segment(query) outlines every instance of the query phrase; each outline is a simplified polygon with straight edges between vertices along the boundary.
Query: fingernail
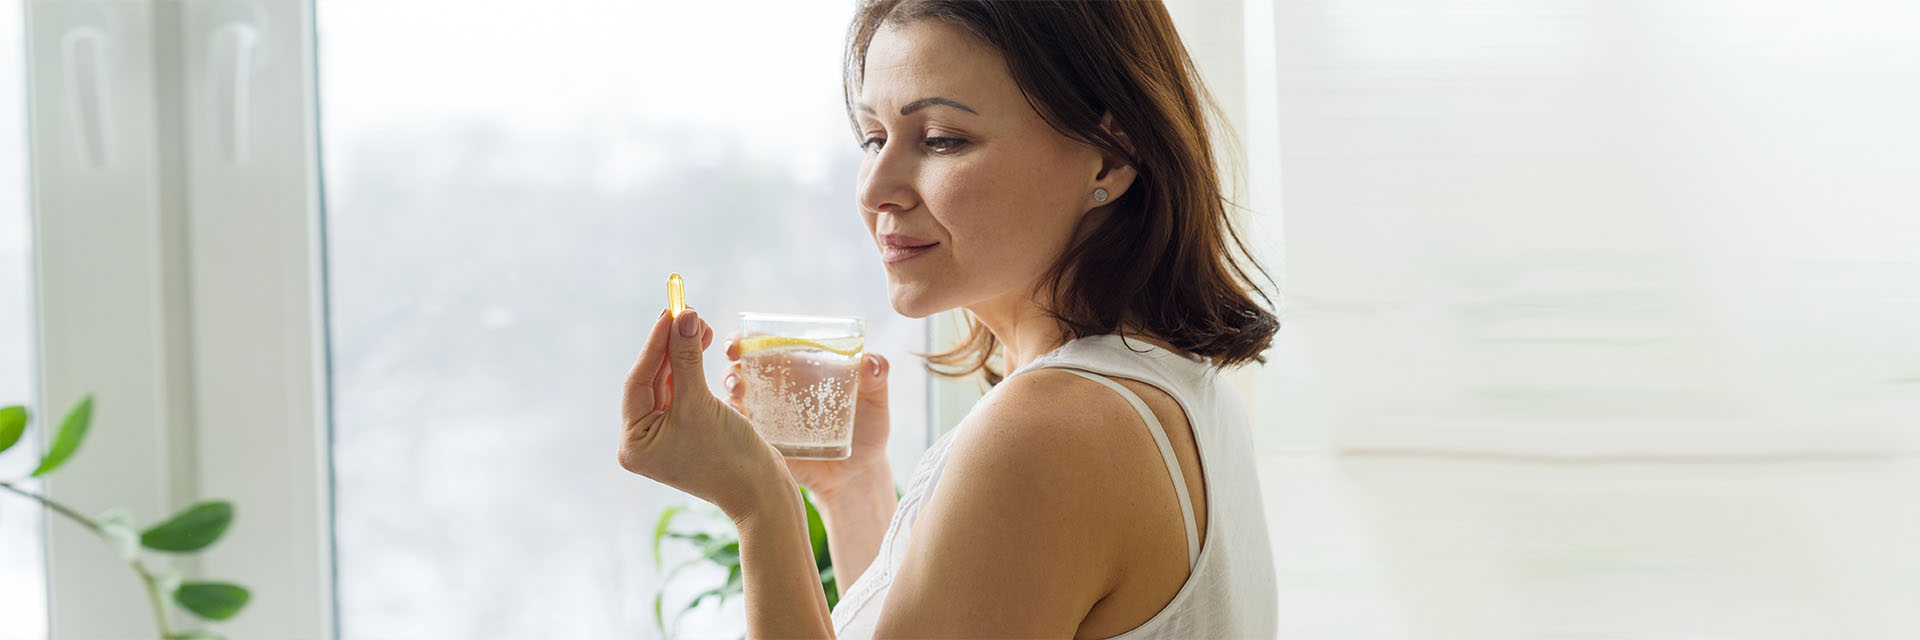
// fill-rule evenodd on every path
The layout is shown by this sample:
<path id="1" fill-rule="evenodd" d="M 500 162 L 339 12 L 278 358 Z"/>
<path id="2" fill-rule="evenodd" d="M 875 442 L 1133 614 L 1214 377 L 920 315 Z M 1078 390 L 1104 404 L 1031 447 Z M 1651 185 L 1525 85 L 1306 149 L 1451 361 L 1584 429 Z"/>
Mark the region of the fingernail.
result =
<path id="1" fill-rule="evenodd" d="M 881 366 L 880 361 L 877 356 L 869 355 L 867 357 L 869 364 L 870 375 L 877 377 L 881 374 Z"/>
<path id="2" fill-rule="evenodd" d="M 724 387 L 730 394 L 734 391 L 738 384 L 738 381 L 736 377 L 730 374 L 724 378 L 723 383 Z"/>
<path id="3" fill-rule="evenodd" d="M 678 329 L 681 336 L 690 338 L 698 335 L 700 329 L 697 314 L 690 309 L 682 312 L 678 320 Z"/>

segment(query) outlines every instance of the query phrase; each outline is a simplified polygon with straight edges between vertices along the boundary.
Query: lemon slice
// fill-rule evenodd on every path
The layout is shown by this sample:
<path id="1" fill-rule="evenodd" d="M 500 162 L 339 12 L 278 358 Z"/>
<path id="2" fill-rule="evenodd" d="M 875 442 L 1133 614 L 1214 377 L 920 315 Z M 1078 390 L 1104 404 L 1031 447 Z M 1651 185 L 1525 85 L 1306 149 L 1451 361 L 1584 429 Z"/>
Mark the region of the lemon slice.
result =
<path id="1" fill-rule="evenodd" d="M 794 348 L 813 348 L 845 356 L 854 356 L 859 354 L 863 347 L 862 340 L 857 337 L 838 338 L 822 341 L 782 336 L 753 336 L 742 338 L 739 342 L 741 356 L 754 352 L 771 349 Z"/>

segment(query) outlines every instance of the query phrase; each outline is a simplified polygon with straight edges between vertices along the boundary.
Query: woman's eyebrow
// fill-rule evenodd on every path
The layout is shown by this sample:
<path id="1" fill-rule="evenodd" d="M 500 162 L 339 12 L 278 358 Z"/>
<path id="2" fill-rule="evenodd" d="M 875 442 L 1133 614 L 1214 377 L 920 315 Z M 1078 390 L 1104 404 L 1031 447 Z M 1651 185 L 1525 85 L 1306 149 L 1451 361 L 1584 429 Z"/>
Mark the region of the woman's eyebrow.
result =
<path id="1" fill-rule="evenodd" d="M 940 97 L 928 97 L 911 102 L 901 108 L 899 113 L 903 116 L 908 115 L 917 110 L 930 106 L 937 105 L 946 106 L 959 109 L 975 115 L 979 115 L 977 111 L 956 101 Z M 877 115 L 873 108 L 865 104 L 860 104 L 859 109 L 865 113 Z"/>

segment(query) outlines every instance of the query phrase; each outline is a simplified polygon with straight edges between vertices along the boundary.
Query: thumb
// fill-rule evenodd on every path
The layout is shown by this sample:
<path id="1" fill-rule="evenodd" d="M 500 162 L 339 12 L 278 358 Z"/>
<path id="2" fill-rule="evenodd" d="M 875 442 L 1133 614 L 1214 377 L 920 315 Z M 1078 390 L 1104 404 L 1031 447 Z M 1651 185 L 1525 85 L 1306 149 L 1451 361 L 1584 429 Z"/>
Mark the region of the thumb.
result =
<path id="1" fill-rule="evenodd" d="M 697 397 L 695 393 L 709 393 L 703 369 L 702 338 L 702 322 L 695 310 L 689 308 L 682 311 L 675 321 L 669 345 L 669 357 L 673 380 L 674 399 Z"/>

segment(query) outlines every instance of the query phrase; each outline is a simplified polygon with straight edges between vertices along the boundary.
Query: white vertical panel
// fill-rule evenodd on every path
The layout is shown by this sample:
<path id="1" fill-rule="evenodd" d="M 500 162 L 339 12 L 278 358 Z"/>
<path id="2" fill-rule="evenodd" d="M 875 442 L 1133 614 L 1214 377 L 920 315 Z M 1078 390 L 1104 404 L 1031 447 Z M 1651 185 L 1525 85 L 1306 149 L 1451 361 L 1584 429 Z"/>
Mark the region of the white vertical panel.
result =
<path id="1" fill-rule="evenodd" d="M 303 1 L 202 0 L 185 4 L 178 23 L 181 102 L 185 105 L 183 152 L 189 223 L 195 376 L 196 476 L 205 499 L 232 499 L 238 516 L 223 540 L 200 556 L 200 578 L 244 584 L 255 594 L 245 610 L 216 628 L 233 638 L 332 638 L 331 538 L 324 335 L 311 5 Z"/>
<path id="2" fill-rule="evenodd" d="M 1245 82 L 1244 11 L 1243 0 L 1169 0 L 1164 3 L 1189 54 L 1200 73 L 1200 81 L 1216 101 L 1226 119 L 1225 123 L 1212 123 L 1213 143 L 1225 194 L 1229 200 L 1245 204 L 1245 139 L 1248 131 Z"/>
<path id="3" fill-rule="evenodd" d="M 30 126 L 40 352 L 42 417 L 62 415 L 85 393 L 97 396 L 91 431 L 79 452 L 44 484 L 49 496 L 89 514 L 125 506 L 141 524 L 167 517 L 183 497 L 169 479 L 177 470 L 169 455 L 183 436 L 187 415 L 182 308 L 166 294 L 178 287 L 182 274 L 169 269 L 183 248 L 165 226 L 180 213 L 164 209 L 154 67 L 154 6 L 144 2 L 35 1 L 28 5 Z M 83 528 L 50 518 L 47 542 L 50 632 L 55 639 L 152 637 L 155 625 L 140 581 L 108 547 Z"/>
<path id="4" fill-rule="evenodd" d="M 239 637 L 322 638 L 332 634 L 320 331 L 311 81 L 310 6 L 303 2 L 36 1 L 29 3 L 32 154 L 44 417 L 60 414 L 85 392 L 97 397 L 92 429 L 80 452 L 46 484 L 49 495 L 86 513 L 124 506 L 144 528 L 200 500 L 225 499 L 235 503 L 236 523 L 211 549 L 176 562 L 188 580 L 235 582 L 252 590 L 253 601 L 228 623 L 204 623 L 172 607 L 175 630 L 206 628 Z M 155 625 L 139 580 L 99 539 L 67 522 L 52 522 L 48 544 L 50 632 L 57 639 L 153 637 Z M 209 51 L 215 32 L 237 19 L 253 25 L 252 75 L 244 78 L 245 108 L 236 110 L 234 39 L 220 40 L 225 51 Z M 149 553 L 150 566 L 165 568 L 173 558 Z"/>
<path id="5" fill-rule="evenodd" d="M 985 393 L 986 385 L 983 378 L 977 375 L 961 380 L 953 380 L 931 375 L 928 378 L 929 392 L 928 443 L 932 442 L 957 426 Z M 936 314 L 928 319 L 929 337 L 926 353 L 938 353 L 956 344 L 965 337 L 964 312 L 956 309 Z M 903 476 L 901 466 L 897 460 L 894 465 L 896 475 L 910 480 L 913 464 L 907 465 Z M 923 366 L 923 359 L 916 357 L 912 360 L 913 366 Z M 909 483 L 902 483 L 903 488 Z"/>
<path id="6" fill-rule="evenodd" d="M 1280 243 L 1278 116 L 1274 102 L 1271 0 L 1168 0 L 1166 4 L 1205 84 L 1227 119 L 1214 129 L 1214 151 L 1237 232 L 1256 262 L 1274 279 L 1270 282 L 1249 264 L 1242 265 L 1256 281 L 1252 283 L 1273 299 L 1269 310 L 1284 317 L 1284 303 L 1278 289 L 1283 277 Z M 1284 371 L 1291 361 L 1284 324 L 1265 354 L 1266 364 L 1248 364 L 1226 375 L 1245 405 L 1254 428 L 1256 446 L 1264 452 L 1302 445 L 1298 434 L 1280 429 Z M 1257 302 L 1267 302 L 1251 291 Z"/>
<path id="7" fill-rule="evenodd" d="M 1291 324 L 1311 350 L 1316 392 L 1328 405 L 1324 424 L 1346 448 L 1468 450 L 1539 454 L 1849 452 L 1912 448 L 1920 402 L 1920 248 L 1920 132 L 1910 115 L 1920 108 L 1920 47 L 1910 35 L 1920 20 L 1912 3 L 1848 0 L 1810 11 L 1802 3 L 1729 1 L 1432 3 L 1282 0 L 1278 18 Z"/>

